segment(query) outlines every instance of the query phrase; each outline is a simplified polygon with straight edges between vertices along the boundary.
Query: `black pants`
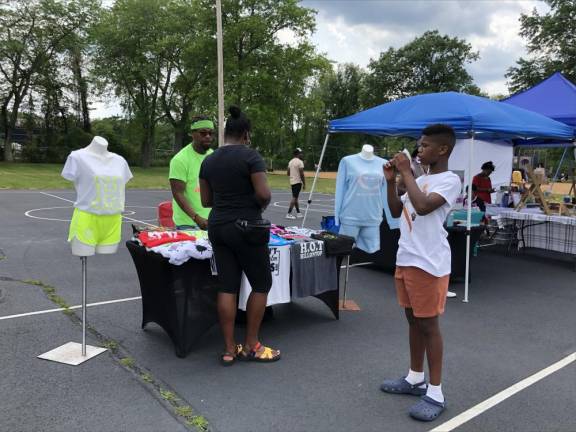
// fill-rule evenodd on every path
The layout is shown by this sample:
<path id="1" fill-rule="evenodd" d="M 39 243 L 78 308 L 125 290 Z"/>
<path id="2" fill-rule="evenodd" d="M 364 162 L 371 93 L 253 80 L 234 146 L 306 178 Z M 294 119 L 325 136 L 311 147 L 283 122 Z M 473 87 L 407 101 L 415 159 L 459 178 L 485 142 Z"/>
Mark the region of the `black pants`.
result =
<path id="1" fill-rule="evenodd" d="M 291 185 L 292 193 L 293 198 L 298 198 L 302 188 L 302 183 L 299 183 Z"/>
<path id="2" fill-rule="evenodd" d="M 268 293 L 272 284 L 272 278 L 270 269 L 269 250 L 268 245 L 254 245 L 247 243 L 243 235 L 233 222 L 209 226 L 209 236 L 216 262 L 220 287 L 220 292 L 238 294 L 240 289 L 242 272 L 245 273 L 253 291 L 261 293 Z"/>

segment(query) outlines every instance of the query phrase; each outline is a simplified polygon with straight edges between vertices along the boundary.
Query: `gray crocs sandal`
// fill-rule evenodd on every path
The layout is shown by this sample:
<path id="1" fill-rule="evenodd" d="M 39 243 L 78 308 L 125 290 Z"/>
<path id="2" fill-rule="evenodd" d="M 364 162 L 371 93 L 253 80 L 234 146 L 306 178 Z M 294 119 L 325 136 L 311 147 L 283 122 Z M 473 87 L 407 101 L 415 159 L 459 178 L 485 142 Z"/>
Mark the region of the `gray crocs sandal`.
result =
<path id="1" fill-rule="evenodd" d="M 446 406 L 446 402 L 441 403 L 425 395 L 422 397 L 420 402 L 411 407 L 409 411 L 409 415 L 413 418 L 420 421 L 433 421 L 445 410 Z"/>
<path id="2" fill-rule="evenodd" d="M 406 381 L 405 377 L 396 379 L 390 380 L 384 380 L 380 387 L 381 391 L 388 393 L 397 394 L 406 394 L 418 396 L 422 396 L 426 394 L 427 388 L 425 387 L 421 388 L 420 386 L 427 384 L 425 381 L 412 385 Z"/>

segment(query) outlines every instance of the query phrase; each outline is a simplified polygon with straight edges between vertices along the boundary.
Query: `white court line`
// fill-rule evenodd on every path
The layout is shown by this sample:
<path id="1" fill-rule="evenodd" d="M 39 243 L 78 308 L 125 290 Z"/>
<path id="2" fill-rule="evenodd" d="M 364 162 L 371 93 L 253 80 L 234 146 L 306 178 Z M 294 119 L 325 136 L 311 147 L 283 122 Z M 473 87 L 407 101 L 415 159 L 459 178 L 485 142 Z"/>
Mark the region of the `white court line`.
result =
<path id="1" fill-rule="evenodd" d="M 1 316 L 0 320 L 4 320 L 17 318 L 35 315 L 45 314 L 64 311 L 64 308 L 56 308 L 58 309 L 53 309 L 37 311 L 33 312 L 19 314 L 6 316 Z M 115 300 L 99 302 L 87 304 L 87 307 L 90 307 L 104 305 L 117 303 L 137 300 L 141 299 L 141 295 L 137 297 L 134 297 Z M 83 305 L 76 305 L 67 308 L 71 310 L 76 309 L 80 309 Z"/>
<path id="2" fill-rule="evenodd" d="M 126 216 L 122 216 L 124 220 L 125 219 L 132 222 L 135 222 L 150 226 L 156 228 L 158 228 L 158 226 L 147 222 L 131 218 Z M 71 200 L 70 200 L 51 194 L 44 192 L 39 192 L 39 193 L 59 199 L 73 204 L 75 202 Z"/>
<path id="3" fill-rule="evenodd" d="M 447 432 L 451 431 L 474 418 L 524 389 L 545 378 L 555 372 L 567 366 L 576 360 L 576 351 L 561 360 L 504 390 L 484 401 L 431 430 L 428 432 Z"/>

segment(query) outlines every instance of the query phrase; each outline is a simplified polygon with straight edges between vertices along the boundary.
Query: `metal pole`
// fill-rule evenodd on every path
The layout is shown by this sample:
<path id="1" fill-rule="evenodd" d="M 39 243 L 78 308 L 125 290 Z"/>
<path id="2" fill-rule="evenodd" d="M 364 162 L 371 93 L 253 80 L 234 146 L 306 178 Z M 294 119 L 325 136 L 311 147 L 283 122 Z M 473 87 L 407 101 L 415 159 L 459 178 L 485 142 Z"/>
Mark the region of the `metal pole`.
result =
<path id="1" fill-rule="evenodd" d="M 218 79 L 218 145 L 220 146 L 224 145 L 224 90 L 223 67 L 223 41 L 222 18 L 221 0 L 216 0 L 216 13 L 217 35 L 217 61 L 218 65 L 217 69 Z"/>
<path id="2" fill-rule="evenodd" d="M 350 263 L 350 255 L 347 256 L 347 261 L 345 273 L 345 280 L 344 289 L 343 300 L 342 309 L 345 309 L 346 307 L 347 291 L 349 275 Z"/>
<path id="3" fill-rule="evenodd" d="M 86 255 L 81 257 L 82 269 L 82 356 L 86 357 L 86 317 L 87 301 L 86 297 L 87 285 L 87 259 Z"/>
<path id="4" fill-rule="evenodd" d="M 552 180 L 552 182 L 555 182 L 557 178 L 564 160 L 566 154 L 568 149 L 568 147 L 565 147 L 565 148 L 558 166 L 555 174 Z"/>
<path id="5" fill-rule="evenodd" d="M 472 198 L 473 195 L 472 190 L 472 176 L 474 149 L 474 143 L 475 135 L 473 131 L 472 132 L 470 146 L 469 163 L 467 181 L 467 219 L 466 242 L 466 256 L 465 279 L 465 293 L 463 302 L 468 302 L 469 283 L 470 265 L 471 222 Z"/>
<path id="6" fill-rule="evenodd" d="M 312 201 L 312 197 L 314 192 L 321 167 L 326 148 L 328 143 L 330 134 L 327 134 L 324 142 L 320 157 L 316 171 L 312 186 L 309 195 L 301 227 L 304 227 L 306 221 L 309 208 Z"/>

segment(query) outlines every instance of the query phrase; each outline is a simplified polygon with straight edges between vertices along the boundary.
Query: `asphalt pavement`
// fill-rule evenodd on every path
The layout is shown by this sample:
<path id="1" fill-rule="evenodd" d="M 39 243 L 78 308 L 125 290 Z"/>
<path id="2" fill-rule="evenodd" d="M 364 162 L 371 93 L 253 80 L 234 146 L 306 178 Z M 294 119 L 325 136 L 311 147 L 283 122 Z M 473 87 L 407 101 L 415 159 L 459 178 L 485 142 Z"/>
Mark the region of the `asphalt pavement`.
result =
<path id="1" fill-rule="evenodd" d="M 89 344 L 114 343 L 119 347 L 75 367 L 36 359 L 38 355 L 70 341 L 81 342 L 79 321 L 58 311 L 29 315 L 59 307 L 44 292 L 50 288 L 69 306 L 81 303 L 81 260 L 71 255 L 66 239 L 75 192 L 67 191 L 0 191 L 0 356 L 3 374 L 0 384 L 0 431 L 174 431 L 195 430 L 175 407 L 190 407 L 196 421 L 207 421 L 209 431 L 428 431 L 576 352 L 576 275 L 568 262 L 547 257 L 484 248 L 473 261 L 470 303 L 462 303 L 463 284 L 450 285 L 459 297 L 450 300 L 441 321 L 445 344 L 444 391 L 449 407 L 433 425 L 415 422 L 406 415 L 416 398 L 383 394 L 378 389 L 382 379 L 406 374 L 408 366 L 407 324 L 396 301 L 392 275 L 366 266 L 350 270 L 349 296 L 362 308 L 360 312 L 343 312 L 337 321 L 325 305 L 312 297 L 275 307 L 275 319 L 262 326 L 262 341 L 283 351 L 283 360 L 271 365 L 238 363 L 226 369 L 216 359 L 222 345 L 217 326 L 207 333 L 197 348 L 184 359 L 176 357 L 169 337 L 154 323 L 141 330 L 142 306 L 138 299 L 95 306 L 88 308 Z M 576 431 L 576 361 L 506 399 L 454 429 L 460 431 Z M 117 254 L 88 257 L 88 303 L 128 299 L 141 295 L 136 272 L 128 251 L 122 244 Z M 131 236 L 131 223 L 156 223 L 156 204 L 170 198 L 168 191 L 127 190 L 127 219 L 123 225 L 123 241 Z M 332 214 L 333 197 L 319 194 L 313 201 L 306 226 L 318 228 L 322 215 Z M 284 214 L 291 195 L 276 191 L 266 215 L 275 223 L 285 224 Z"/>

